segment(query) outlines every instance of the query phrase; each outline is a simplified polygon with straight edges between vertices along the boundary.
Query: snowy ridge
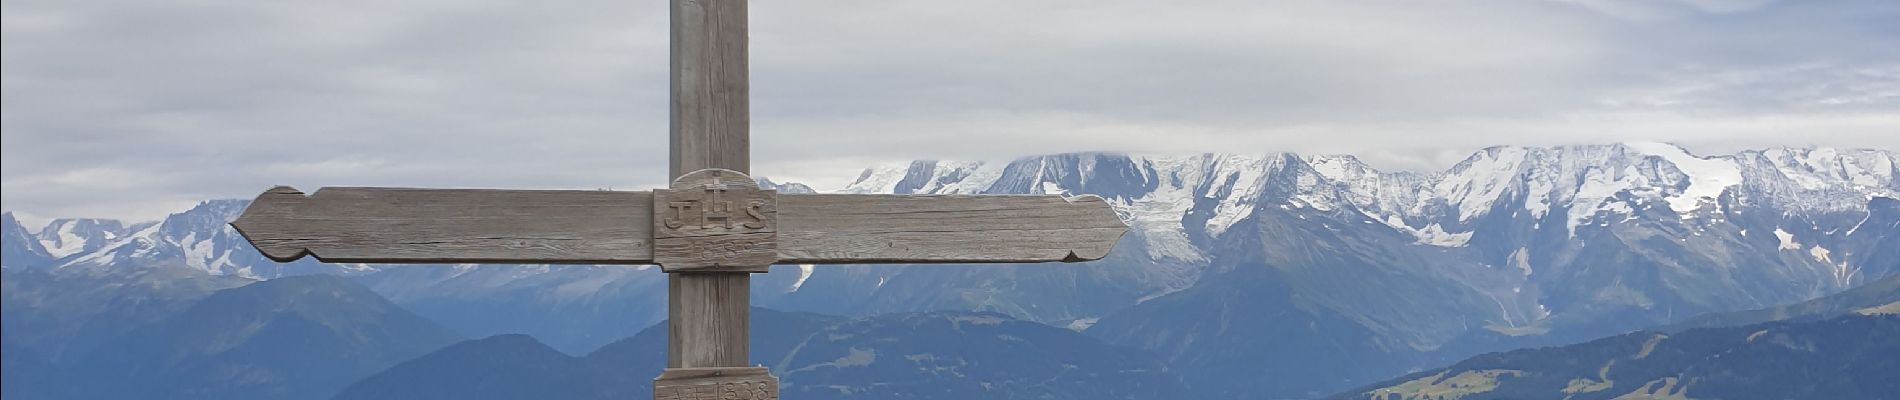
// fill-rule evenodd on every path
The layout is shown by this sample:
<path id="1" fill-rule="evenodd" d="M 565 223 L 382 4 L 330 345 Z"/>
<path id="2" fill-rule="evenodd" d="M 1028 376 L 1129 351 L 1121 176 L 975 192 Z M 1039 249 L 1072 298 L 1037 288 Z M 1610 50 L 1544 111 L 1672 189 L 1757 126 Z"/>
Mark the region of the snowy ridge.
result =
<path id="1" fill-rule="evenodd" d="M 1560 223 L 1569 233 L 1605 214 L 1627 215 L 1650 203 L 1661 204 L 1686 219 L 1715 204 L 1724 194 L 1744 186 L 1776 206 L 1811 212 L 1862 211 L 1871 197 L 1894 197 L 1900 188 L 1894 153 L 1885 150 L 1775 149 L 1712 157 L 1697 156 L 1674 144 L 1631 143 L 1609 145 L 1542 147 L 1499 146 L 1483 149 L 1447 170 L 1428 174 L 1380 171 L 1349 155 L 1324 155 L 1307 158 L 1291 154 L 1208 154 L 1181 156 L 1086 153 L 1030 157 L 1007 163 L 925 161 L 869 167 L 841 193 L 1094 193 L 1117 200 L 1155 259 L 1197 260 L 1203 257 L 1186 240 L 1194 233 L 1217 237 L 1262 206 L 1282 206 L 1328 212 L 1349 208 L 1401 232 L 1414 235 L 1421 244 L 1449 247 L 1467 246 L 1478 220 L 1499 211 L 1526 216 L 1540 226 L 1549 213 L 1562 212 Z M 1101 176 L 1125 172 L 1107 169 L 1126 169 L 1124 180 L 1145 186 L 1138 188 L 1083 187 Z M 1207 217 L 1199 226 L 1185 226 L 1188 212 L 1204 212 Z M 1275 174 L 1288 174 L 1283 181 L 1272 180 Z"/>
<path id="2" fill-rule="evenodd" d="M 1199 263 L 1209 260 L 1207 242 L 1267 208 L 1345 215 L 1374 226 L 1382 225 L 1412 237 L 1420 246 L 1465 247 L 1486 239 L 1476 233 L 1488 218 L 1523 218 L 1533 228 L 1562 226 L 1568 232 L 1630 218 L 1654 203 L 1688 219 L 1725 196 L 1798 214 L 1850 213 L 1853 218 L 1864 218 L 1869 198 L 1900 198 L 1900 165 L 1892 151 L 1780 148 L 1704 158 L 1669 144 L 1638 143 L 1586 146 L 1486 148 L 1444 171 L 1427 173 L 1381 171 L 1350 155 L 1301 156 L 1288 153 L 1165 155 L 1078 153 L 1028 157 L 1007 162 L 967 161 L 919 161 L 870 167 L 837 193 L 967 194 L 1041 193 L 1102 195 L 1118 206 L 1142 252 L 1155 261 Z M 237 200 L 210 201 L 161 221 L 133 225 L 109 220 L 64 219 L 50 224 L 32 239 L 62 266 L 103 265 L 134 259 L 166 259 L 215 273 L 268 278 L 295 270 L 320 269 L 313 265 L 285 266 L 264 260 L 225 225 L 247 203 Z M 807 192 L 805 185 L 760 181 L 788 192 Z M 1809 242 L 1810 233 L 1789 228 L 1790 242 Z M 368 270 L 370 266 L 326 266 L 346 270 Z"/>
<path id="3" fill-rule="evenodd" d="M 951 194 L 1099 194 L 1117 204 L 1137 234 L 1144 238 L 1154 260 L 1201 261 L 1205 257 L 1191 242 L 1183 218 L 1201 201 L 1212 201 L 1212 216 L 1194 231 L 1216 235 L 1251 214 L 1267 185 L 1267 176 L 1297 157 L 1289 154 L 1261 155 L 1208 154 L 1184 156 L 1134 155 L 1085 153 L 1030 157 L 1005 163 L 977 161 L 917 161 L 906 164 L 888 164 L 868 168 L 838 193 Z"/>
<path id="4" fill-rule="evenodd" d="M 107 219 L 76 219 L 68 218 L 53 220 L 37 234 L 37 239 L 53 258 L 57 259 L 84 252 L 93 251 L 108 244 L 129 232 L 129 228 L 119 221 Z"/>
<path id="5" fill-rule="evenodd" d="M 1684 149 L 1673 145 L 1657 143 L 1635 143 L 1626 145 L 1645 154 L 1660 157 L 1675 167 L 1685 177 L 1680 192 L 1666 198 L 1671 208 L 1679 213 L 1688 214 L 1698 210 L 1704 202 L 1711 202 L 1729 188 L 1742 183 L 1739 167 L 1732 160 L 1705 158 L 1694 156 Z"/>
<path id="6" fill-rule="evenodd" d="M 1463 226 L 1496 210 L 1527 214 L 1535 221 L 1554 211 L 1567 208 L 1563 222 L 1570 233 L 1600 213 L 1627 214 L 1633 207 L 1619 195 L 1644 203 L 1657 200 L 1686 219 L 1716 202 L 1724 193 L 1743 187 L 1766 195 L 1757 200 L 1774 202 L 1774 206 L 1808 212 L 1863 211 L 1869 197 L 1892 197 L 1895 192 L 1894 154 L 1883 150 L 1781 149 L 1711 157 L 1696 156 L 1673 144 L 1634 143 L 1599 146 L 1567 146 L 1546 148 L 1496 147 L 1485 149 L 1445 172 L 1421 176 L 1382 173 L 1331 157 L 1314 158 L 1314 168 L 1352 188 L 1355 203 L 1381 222 L 1407 221 L 1399 230 L 1425 233 L 1434 222 Z M 1392 180 L 1409 186 L 1415 191 L 1404 194 L 1405 186 L 1393 187 Z M 1421 236 L 1423 243 L 1442 236 L 1435 233 Z M 1467 232 L 1460 227 L 1446 227 L 1452 234 Z"/>
<path id="7" fill-rule="evenodd" d="M 76 254 L 58 263 L 56 269 L 110 267 L 125 264 L 175 264 L 205 271 L 215 275 L 229 275 L 255 279 L 265 279 L 300 273 L 361 271 L 368 267 L 358 264 L 326 265 L 308 259 L 284 265 L 265 259 L 227 224 L 236 218 L 249 203 L 243 200 L 214 200 L 201 203 L 190 210 L 172 215 L 162 221 L 135 225 L 138 229 L 120 236 L 92 251 Z"/>

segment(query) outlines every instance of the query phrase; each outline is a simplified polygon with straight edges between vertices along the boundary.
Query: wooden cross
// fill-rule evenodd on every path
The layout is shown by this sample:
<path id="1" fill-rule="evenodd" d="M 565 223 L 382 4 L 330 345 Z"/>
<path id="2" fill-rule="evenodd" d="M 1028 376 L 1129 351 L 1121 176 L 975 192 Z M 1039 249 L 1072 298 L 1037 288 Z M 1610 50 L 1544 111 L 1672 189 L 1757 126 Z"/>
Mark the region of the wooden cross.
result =
<path id="1" fill-rule="evenodd" d="M 424 264 L 428 263 L 657 264 L 668 274 L 668 365 L 655 382 L 655 399 L 777 399 L 777 380 L 762 367 L 748 367 L 749 273 L 766 272 L 770 264 L 975 263 L 1075 262 L 1103 258 L 1127 228 L 1107 202 L 1096 196 L 1069 198 L 1053 195 L 890 195 L 780 194 L 760 188 L 750 176 L 746 0 L 671 0 L 671 187 L 650 192 L 367 188 L 323 188 L 309 195 L 290 187 L 276 187 L 260 195 L 232 225 L 269 259 L 285 263 L 308 255 L 325 262 Z"/>

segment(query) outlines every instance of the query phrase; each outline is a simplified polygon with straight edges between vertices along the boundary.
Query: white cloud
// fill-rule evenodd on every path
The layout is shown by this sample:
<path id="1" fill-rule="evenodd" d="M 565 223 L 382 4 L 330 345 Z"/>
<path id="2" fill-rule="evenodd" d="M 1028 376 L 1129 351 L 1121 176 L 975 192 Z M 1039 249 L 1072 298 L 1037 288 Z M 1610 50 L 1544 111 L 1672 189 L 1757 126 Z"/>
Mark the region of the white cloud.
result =
<path id="1" fill-rule="evenodd" d="M 1900 17 L 1900 3 L 1867 1 L 1629 0 L 1421 2 L 1379 1 L 938 1 L 758 1 L 751 4 L 755 173 L 835 188 L 865 165 L 919 158 L 1004 158 L 1037 153 L 1074 151 L 1354 153 L 1381 167 L 1437 170 L 1487 145 L 1589 143 L 1636 139 L 1681 142 L 1703 152 L 1781 144 L 1900 148 L 1900 35 L 1887 23 Z M 315 2 L 6 0 L 4 7 L 3 207 L 33 216 L 158 217 L 153 205 L 250 195 L 273 184 L 548 188 L 645 187 L 664 181 L 667 42 L 663 2 L 343 1 Z"/>

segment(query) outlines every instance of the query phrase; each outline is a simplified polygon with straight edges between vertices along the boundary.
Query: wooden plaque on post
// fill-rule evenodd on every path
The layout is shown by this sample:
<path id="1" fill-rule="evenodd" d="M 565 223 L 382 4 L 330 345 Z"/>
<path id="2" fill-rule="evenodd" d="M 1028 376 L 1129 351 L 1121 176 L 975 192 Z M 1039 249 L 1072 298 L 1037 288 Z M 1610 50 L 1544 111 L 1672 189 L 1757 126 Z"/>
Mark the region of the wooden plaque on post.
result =
<path id="1" fill-rule="evenodd" d="M 654 382 L 654 399 L 659 400 L 778 400 L 778 380 L 762 367 L 715 367 L 711 368 L 668 368 Z"/>
<path id="2" fill-rule="evenodd" d="M 666 272 L 767 272 L 770 265 L 777 261 L 777 191 L 760 189 L 750 177 L 736 171 L 721 169 L 703 169 L 683 175 L 672 183 L 671 189 L 654 190 L 654 261 Z"/>

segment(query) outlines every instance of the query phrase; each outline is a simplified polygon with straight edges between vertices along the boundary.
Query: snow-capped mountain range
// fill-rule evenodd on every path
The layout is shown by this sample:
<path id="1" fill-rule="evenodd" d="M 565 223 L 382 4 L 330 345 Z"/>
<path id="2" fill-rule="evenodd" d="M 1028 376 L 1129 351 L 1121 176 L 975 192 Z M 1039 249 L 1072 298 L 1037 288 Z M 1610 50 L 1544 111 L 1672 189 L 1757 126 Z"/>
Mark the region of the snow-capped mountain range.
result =
<path id="1" fill-rule="evenodd" d="M 309 261 L 281 264 L 266 259 L 229 227 L 228 222 L 237 217 L 248 204 L 248 200 L 210 200 L 159 221 L 129 223 L 106 219 L 56 219 L 35 233 L 29 233 L 8 213 L 6 223 L 9 235 L 22 235 L 31 238 L 31 242 L 5 245 L 11 253 L 16 247 L 24 254 L 36 254 L 44 266 L 56 269 L 89 269 L 155 265 L 165 263 L 180 265 L 215 275 L 226 275 L 257 279 L 322 272 L 367 271 L 362 265 L 328 265 Z"/>
<path id="2" fill-rule="evenodd" d="M 841 193 L 1091 193 L 1116 196 L 1141 229 L 1177 232 L 1198 199 L 1218 199 L 1203 225 L 1191 228 L 1215 237 L 1252 212 L 1270 186 L 1267 177 L 1296 163 L 1304 170 L 1288 188 L 1296 191 L 1276 205 L 1330 211 L 1349 206 L 1381 223 L 1417 237 L 1421 244 L 1456 247 L 1467 245 L 1472 235 L 1470 221 L 1495 212 L 1526 212 L 1539 221 L 1555 207 L 1568 210 L 1561 221 L 1566 232 L 1595 219 L 1599 211 L 1626 214 L 1637 203 L 1660 202 L 1687 219 L 1712 206 L 1729 189 L 1749 189 L 1755 201 L 1801 213 L 1860 212 L 1872 197 L 1894 197 L 1900 190 L 1894 152 L 1881 150 L 1777 149 L 1711 157 L 1699 157 L 1673 144 L 1632 143 L 1604 146 L 1573 146 L 1549 148 L 1497 147 L 1485 149 L 1446 171 L 1436 173 L 1382 172 L 1346 154 L 1304 158 L 1294 154 L 1161 156 L 1081 154 L 1033 158 L 1034 165 L 1022 163 L 948 162 L 923 161 L 869 168 Z M 1201 258 L 1179 245 L 1184 236 L 1148 237 L 1158 257 Z M 1080 184 L 1102 182 L 1094 175 L 1106 172 L 1130 174 L 1118 177 L 1142 186 L 1108 194 Z M 1078 157 L 1072 182 L 1054 181 L 1065 165 L 1049 165 L 1066 157 Z M 1127 169 L 1103 172 L 1102 165 Z"/>
<path id="3" fill-rule="evenodd" d="M 1287 397 L 1338 389 L 1483 351 L 1562 343 L 1683 320 L 1697 314 L 1768 307 L 1836 293 L 1900 271 L 1900 162 L 1892 150 L 1780 148 L 1704 157 L 1669 144 L 1635 143 L 1612 145 L 1486 148 L 1442 172 L 1381 172 L 1352 156 L 1275 154 L 1142 155 L 1078 153 L 1028 157 L 1006 162 L 917 161 L 868 168 L 840 192 L 915 194 L 1096 194 L 1117 205 L 1132 230 L 1106 259 L 1089 264 L 929 268 L 898 266 L 781 266 L 753 280 L 753 302 L 768 308 L 851 315 L 940 310 L 992 311 L 1087 332 L 1113 343 L 1149 349 L 1200 382 L 1189 382 L 1199 395 Z M 457 266 L 421 268 L 270 262 L 225 225 L 247 204 L 240 200 L 213 200 L 159 222 L 131 224 L 98 220 L 60 220 L 34 233 L 5 216 L 5 266 L 87 270 L 162 265 L 255 279 L 314 273 L 351 274 L 385 296 L 472 337 L 524 330 L 565 351 L 583 352 L 662 318 L 664 277 L 654 271 L 578 266 Z M 1232 374 L 1313 375 L 1263 393 Z M 1330 363 L 1259 362 L 1324 347 Z M 811 191 L 801 184 L 761 182 L 787 192 Z M 1258 341 L 1259 332 L 1274 332 L 1274 341 Z"/>
<path id="4" fill-rule="evenodd" d="M 1336 389 L 1479 352 L 1581 340 L 1714 312 L 1759 308 L 1825 296 L 1900 271 L 1900 168 L 1892 151 L 1783 148 L 1704 157 L 1669 144 L 1636 143 L 1592 146 L 1486 148 L 1447 170 L 1435 173 L 1383 172 L 1350 156 L 1061 154 L 998 162 L 921 161 L 868 168 L 842 192 L 855 193 L 1051 193 L 1100 195 L 1119 205 L 1132 231 L 1106 260 L 1084 267 L 817 269 L 792 283 L 770 277 L 754 281 L 790 292 L 767 303 L 769 307 L 868 314 L 917 309 L 984 309 L 1084 329 L 1108 341 L 1157 351 L 1187 373 L 1200 397 L 1296 397 Z M 1307 376 L 1273 388 L 1234 384 L 1259 375 Z"/>
<path id="5" fill-rule="evenodd" d="M 53 220 L 35 236 L 46 250 L 49 256 L 56 259 L 79 253 L 95 251 L 132 231 L 145 228 L 146 226 L 127 227 L 122 221 L 107 219 L 68 219 Z"/>
<path id="6" fill-rule="evenodd" d="M 1781 148 L 1702 158 L 1669 143 L 1631 143 L 1591 146 L 1486 148 L 1444 172 L 1383 172 L 1347 155 L 1303 157 L 1295 154 L 1130 155 L 1087 153 L 1031 157 L 1008 162 L 919 161 L 868 168 L 840 192 L 913 194 L 1024 193 L 1098 194 L 1118 203 L 1148 259 L 1177 266 L 1149 288 L 1157 295 L 1190 287 L 1213 254 L 1212 241 L 1262 208 L 1350 214 L 1403 234 L 1422 246 L 1499 248 L 1483 263 L 1529 269 L 1536 263 L 1514 262 L 1525 238 L 1561 231 L 1565 238 L 1653 212 L 1678 216 L 1661 222 L 1688 227 L 1694 236 L 1719 226 L 1731 205 L 1776 210 L 1782 219 L 1811 221 L 1760 233 L 1729 225 L 1727 234 L 1774 239 L 1774 247 L 1831 267 L 1830 282 L 1817 282 L 1816 295 L 1865 279 L 1865 253 L 1838 247 L 1837 239 L 1855 233 L 1857 226 L 1822 227 L 1821 220 L 1865 218 L 1871 198 L 1900 198 L 1900 164 L 1892 151 Z M 159 222 L 130 223 L 100 219 L 58 219 L 36 232 L 24 232 L 36 242 L 17 246 L 55 261 L 53 267 L 104 265 L 126 260 L 175 261 L 213 274 L 265 278 L 290 274 L 345 270 L 364 271 L 370 266 L 280 265 L 257 256 L 225 223 L 242 210 L 245 200 L 213 200 Z M 1498 229 L 1498 219 L 1528 222 L 1528 229 Z M 810 192 L 806 186 L 789 182 L 787 192 Z M 9 229 L 24 229 L 9 220 Z"/>
<path id="7" fill-rule="evenodd" d="M 1031 157 L 1009 162 L 920 161 L 869 168 L 840 192 L 918 194 L 987 193 L 1086 193 L 1106 196 L 1122 208 L 1147 259 L 1177 266 L 1151 288 L 1157 295 L 1189 287 L 1213 255 L 1211 244 L 1236 224 L 1264 208 L 1350 215 L 1406 235 L 1419 245 L 1450 248 L 1485 247 L 1485 265 L 1511 265 L 1533 275 L 1535 263 L 1516 262 L 1527 238 L 1561 231 L 1565 238 L 1651 213 L 1679 217 L 1659 222 L 1691 228 L 1691 236 L 1707 233 L 1771 239 L 1776 249 L 1801 255 L 1831 269 L 1813 294 L 1837 290 L 1865 277 L 1866 254 L 1834 242 L 1856 231 L 1857 226 L 1822 227 L 1823 220 L 1865 218 L 1871 198 L 1900 198 L 1899 166 L 1892 151 L 1781 148 L 1702 158 L 1670 144 L 1632 143 L 1594 146 L 1486 148 L 1444 172 L 1383 172 L 1349 156 L 1211 154 L 1166 156 L 1083 153 Z M 174 261 L 214 274 L 266 278 L 288 274 L 372 268 L 365 266 L 280 265 L 261 258 L 224 224 L 244 208 L 243 200 L 214 200 L 161 221 L 134 223 L 97 219 L 60 219 L 29 235 L 34 241 L 22 251 L 41 254 L 59 267 L 112 264 L 123 260 Z M 1775 210 L 1781 219 L 1808 221 L 1759 233 L 1724 221 L 1724 213 L 1736 206 Z M 1527 223 L 1528 227 L 1497 226 L 1502 219 Z M 791 182 L 787 192 L 811 190 Z"/>
<path id="8" fill-rule="evenodd" d="M 1512 265 L 1531 275 L 1532 263 L 1512 262 L 1529 238 L 1560 231 L 1566 239 L 1653 211 L 1677 217 L 1658 221 L 1695 230 L 1726 229 L 1731 234 L 1776 239 L 1775 247 L 1832 266 L 1815 294 L 1836 290 L 1864 278 L 1860 265 L 1866 257 L 1828 246 L 1853 230 L 1821 229 L 1820 219 L 1865 217 L 1870 199 L 1900 193 L 1894 152 L 1881 150 L 1776 149 L 1702 158 L 1670 144 L 1637 143 L 1545 148 L 1501 147 L 1486 148 L 1446 171 L 1434 173 L 1382 172 L 1350 156 L 1302 157 L 1294 154 L 1154 156 L 1103 154 L 1071 154 L 1029 158 L 1006 163 L 924 161 L 866 169 L 843 193 L 1090 193 L 1104 196 L 1120 204 L 1151 260 L 1197 263 L 1211 259 L 1209 243 L 1261 209 L 1304 210 L 1372 223 L 1401 233 L 1420 245 L 1453 248 L 1480 246 L 1488 249 L 1478 262 L 1488 265 Z M 1755 233 L 1741 226 L 1718 226 L 1730 205 L 1777 210 L 1784 219 L 1817 221 Z M 1163 286 L 1175 291 L 1195 281 L 1189 278 Z"/>

